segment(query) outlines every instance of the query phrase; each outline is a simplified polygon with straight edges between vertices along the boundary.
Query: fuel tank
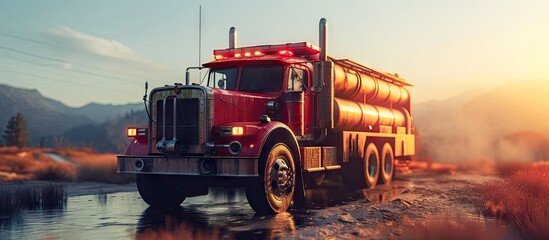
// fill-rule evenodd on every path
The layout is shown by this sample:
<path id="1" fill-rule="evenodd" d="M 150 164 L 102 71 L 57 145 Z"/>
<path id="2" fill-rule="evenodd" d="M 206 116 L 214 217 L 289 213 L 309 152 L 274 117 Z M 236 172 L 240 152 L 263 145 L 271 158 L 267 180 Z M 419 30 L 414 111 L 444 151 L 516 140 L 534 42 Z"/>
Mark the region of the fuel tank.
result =
<path id="1" fill-rule="evenodd" d="M 409 93 L 407 89 L 403 87 L 387 81 L 350 69 L 335 62 L 334 67 L 334 91 L 335 97 L 352 100 L 358 102 L 374 105 L 380 105 L 388 107 L 392 107 L 409 105 Z"/>

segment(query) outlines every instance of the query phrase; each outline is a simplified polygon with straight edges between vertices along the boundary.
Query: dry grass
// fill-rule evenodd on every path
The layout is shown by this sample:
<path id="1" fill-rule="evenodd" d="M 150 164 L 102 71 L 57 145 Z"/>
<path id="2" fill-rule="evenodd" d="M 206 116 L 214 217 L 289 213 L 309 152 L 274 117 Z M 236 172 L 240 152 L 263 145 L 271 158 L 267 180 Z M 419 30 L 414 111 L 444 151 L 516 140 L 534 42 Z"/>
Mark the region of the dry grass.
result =
<path id="1" fill-rule="evenodd" d="M 486 184 L 481 187 L 483 194 L 483 202 L 480 206 L 484 213 L 489 216 L 493 216 L 501 220 L 514 226 L 520 232 L 534 239 L 549 239 L 549 198 L 549 165 L 545 163 L 538 164 L 512 165 L 515 167 L 505 167 L 500 169 L 502 175 L 507 176 L 502 180 Z"/>
<path id="2" fill-rule="evenodd" d="M 67 196 L 64 186 L 56 183 L 45 183 L 43 184 L 26 184 L 8 185 L 0 188 L 0 203 L 0 214 L 12 214 L 28 209 L 61 209 L 65 207 Z"/>
<path id="3" fill-rule="evenodd" d="M 427 221 L 416 222 L 404 228 L 403 238 L 413 240 L 437 240 L 441 239 L 450 240 L 460 240 L 464 239 L 473 240 L 498 239 L 505 239 L 507 232 L 504 228 L 492 222 L 488 222 L 484 221 L 465 218 L 450 219 L 443 217 L 437 217 L 426 220 Z"/>
<path id="4" fill-rule="evenodd" d="M 33 180 L 54 181 L 59 182 L 63 181 L 67 182 L 68 181 L 73 181 L 75 178 L 75 171 L 76 167 L 69 163 L 46 163 L 41 166 L 35 171 Z"/>
<path id="5" fill-rule="evenodd" d="M 135 175 L 131 174 L 120 174 L 116 173 L 116 163 L 112 162 L 114 163 L 108 164 L 103 163 L 99 164 L 87 164 L 79 166 L 77 173 L 76 178 L 78 182 L 100 182 L 118 184 L 126 183 L 135 182 Z"/>
<path id="6" fill-rule="evenodd" d="M 21 149 L 9 147 L 0 147 L 0 181 L 18 181 L 35 180 L 58 181 L 73 181 L 82 182 L 86 181 L 93 182 L 118 183 L 126 183 L 135 181 L 135 177 L 131 175 L 116 174 L 116 155 L 96 153 L 89 149 L 53 149 L 27 148 Z M 66 160 L 66 162 L 57 162 L 50 158 L 49 154 L 54 154 Z"/>

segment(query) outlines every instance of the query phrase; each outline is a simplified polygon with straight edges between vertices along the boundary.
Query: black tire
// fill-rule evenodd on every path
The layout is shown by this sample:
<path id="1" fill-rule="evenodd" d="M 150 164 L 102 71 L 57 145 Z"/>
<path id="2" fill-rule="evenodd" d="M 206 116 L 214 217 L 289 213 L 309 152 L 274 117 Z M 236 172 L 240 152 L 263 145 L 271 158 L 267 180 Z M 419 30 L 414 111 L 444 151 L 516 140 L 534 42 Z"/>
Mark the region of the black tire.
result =
<path id="1" fill-rule="evenodd" d="M 344 173 L 342 173 L 342 178 L 344 185 L 348 188 L 352 189 L 373 188 L 377 183 L 379 176 L 379 168 L 380 162 L 379 157 L 379 153 L 374 143 L 369 143 L 366 147 L 364 151 L 364 157 L 361 159 L 352 159 L 345 169 Z"/>
<path id="2" fill-rule="evenodd" d="M 292 202 L 294 194 L 296 177 L 294 160 L 290 149 L 286 144 L 280 143 L 270 144 L 267 143 L 260 156 L 259 173 L 259 179 L 246 185 L 245 189 L 247 198 L 250 205 L 254 211 L 260 214 L 271 214 L 284 212 L 288 209 Z"/>
<path id="3" fill-rule="evenodd" d="M 369 143 L 365 151 L 363 174 L 365 183 L 367 188 L 374 188 L 377 183 L 379 176 L 379 172 L 380 160 L 379 153 L 375 144 L 373 143 Z"/>
<path id="4" fill-rule="evenodd" d="M 381 154 L 381 159 L 379 179 L 378 183 L 386 184 L 386 185 L 390 184 L 393 178 L 395 172 L 394 159 L 394 154 L 392 146 L 388 143 L 385 143 L 382 149 Z"/>
<path id="5" fill-rule="evenodd" d="M 153 208 L 172 208 L 180 206 L 181 204 L 186 198 L 184 187 L 178 180 L 176 176 L 155 175 L 145 174 L 137 174 L 136 181 L 138 190 L 143 200 Z"/>

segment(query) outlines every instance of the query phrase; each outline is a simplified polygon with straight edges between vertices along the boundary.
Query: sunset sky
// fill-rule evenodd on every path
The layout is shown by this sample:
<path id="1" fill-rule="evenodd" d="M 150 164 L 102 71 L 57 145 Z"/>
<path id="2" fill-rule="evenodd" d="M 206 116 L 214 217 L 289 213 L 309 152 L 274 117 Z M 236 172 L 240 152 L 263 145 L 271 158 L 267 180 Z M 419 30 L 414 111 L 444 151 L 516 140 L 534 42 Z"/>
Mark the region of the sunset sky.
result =
<path id="1" fill-rule="evenodd" d="M 347 58 L 382 71 L 395 72 L 415 84 L 413 92 L 416 102 L 445 98 L 470 90 L 494 87 L 507 82 L 531 80 L 549 80 L 549 1 L 472 0 L 458 1 L 135 1 L 127 0 L 61 1 L 0 0 L 0 84 L 39 90 L 44 95 L 72 106 L 80 106 L 92 102 L 120 104 L 141 101 L 144 82 L 149 80 L 149 87 L 184 82 L 185 67 L 198 65 L 198 8 L 202 4 L 202 64 L 212 60 L 212 49 L 227 48 L 229 27 L 237 27 L 239 46 L 249 45 L 308 41 L 318 45 L 318 22 L 321 17 L 327 18 L 329 26 L 329 55 L 336 58 Z"/>

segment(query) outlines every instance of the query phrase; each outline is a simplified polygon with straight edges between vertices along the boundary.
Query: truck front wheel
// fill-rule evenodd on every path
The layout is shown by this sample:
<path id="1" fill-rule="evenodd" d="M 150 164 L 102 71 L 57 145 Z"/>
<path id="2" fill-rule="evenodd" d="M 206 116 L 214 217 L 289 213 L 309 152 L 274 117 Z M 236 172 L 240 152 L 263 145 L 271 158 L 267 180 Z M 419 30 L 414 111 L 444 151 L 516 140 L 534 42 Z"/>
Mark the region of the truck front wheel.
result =
<path id="1" fill-rule="evenodd" d="M 171 208 L 179 206 L 185 199 L 187 197 L 184 193 L 184 186 L 178 182 L 175 176 L 154 175 L 146 174 L 137 174 L 136 179 L 137 187 L 140 194 L 143 200 L 152 207 L 159 208 Z"/>
<path id="2" fill-rule="evenodd" d="M 267 144 L 263 150 L 260 157 L 259 172 L 259 180 L 248 183 L 245 189 L 248 201 L 253 210 L 261 214 L 268 214 L 285 212 L 291 204 L 293 199 L 294 194 L 296 174 L 294 160 L 291 151 L 287 145 L 280 143 L 275 144 Z"/>

